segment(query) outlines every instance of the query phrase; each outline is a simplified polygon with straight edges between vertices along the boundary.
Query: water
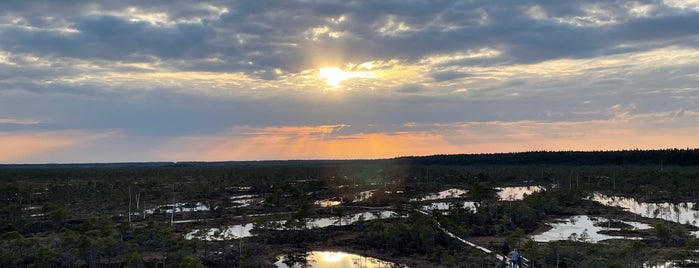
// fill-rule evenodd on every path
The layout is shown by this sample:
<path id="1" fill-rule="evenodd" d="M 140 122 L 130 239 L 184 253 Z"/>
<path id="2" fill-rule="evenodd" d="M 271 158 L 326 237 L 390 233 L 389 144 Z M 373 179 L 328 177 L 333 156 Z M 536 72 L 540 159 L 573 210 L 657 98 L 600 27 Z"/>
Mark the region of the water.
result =
<path id="1" fill-rule="evenodd" d="M 369 190 L 356 193 L 352 202 L 360 202 L 365 201 L 372 197 L 374 193 L 377 190 L 373 189 L 375 190 Z"/>
<path id="2" fill-rule="evenodd" d="M 323 228 L 331 226 L 339 226 L 352 224 L 356 222 L 395 217 L 398 215 L 394 212 L 385 210 L 383 211 L 378 211 L 358 213 L 345 216 L 341 219 L 333 217 L 334 218 L 317 218 L 309 220 L 307 224 L 307 228 Z"/>
<path id="3" fill-rule="evenodd" d="M 389 194 L 402 194 L 405 192 L 401 190 L 396 190 L 398 191 L 384 191 L 384 193 Z"/>
<path id="4" fill-rule="evenodd" d="M 245 195 L 241 195 L 231 196 L 230 199 L 232 203 L 233 203 L 232 208 L 240 208 L 249 206 L 255 203 L 261 202 L 260 201 L 259 195 L 255 195 L 247 194 Z"/>
<path id="5" fill-rule="evenodd" d="M 498 195 L 500 200 L 514 201 L 523 199 L 525 195 L 528 195 L 542 190 L 544 188 L 540 186 L 527 186 L 525 187 L 498 187 L 494 189 L 499 190 Z M 454 188 L 425 196 L 421 198 L 415 198 L 410 200 L 411 202 L 422 201 L 431 201 L 463 197 L 469 192 L 466 190 Z M 422 207 L 422 210 L 430 211 L 433 210 L 448 210 L 453 204 L 453 202 L 433 202 Z M 462 202 L 463 207 L 475 212 L 476 210 L 476 202 L 469 201 L 465 202 Z"/>
<path id="6" fill-rule="evenodd" d="M 566 240 L 576 240 L 584 242 L 590 242 L 595 243 L 609 239 L 642 239 L 637 237 L 612 236 L 600 233 L 599 232 L 604 230 L 619 231 L 621 228 L 608 228 L 600 226 L 595 226 L 595 223 L 607 221 L 607 219 L 600 217 L 590 217 L 586 215 L 581 215 L 579 216 L 574 216 L 566 219 L 561 222 L 557 222 L 549 224 L 552 228 L 552 229 L 545 232 L 531 237 L 534 241 L 543 242 Z M 637 222 L 623 222 L 630 225 L 635 229 L 648 229 L 653 228 L 649 225 Z"/>
<path id="7" fill-rule="evenodd" d="M 228 190 L 240 191 L 242 192 L 246 191 L 250 191 L 252 187 L 250 186 L 230 186 L 225 188 Z"/>
<path id="8" fill-rule="evenodd" d="M 498 190 L 498 196 L 501 201 L 509 201 L 522 200 L 525 195 L 529 195 L 536 192 L 540 191 L 544 188 L 541 186 L 522 186 L 518 187 L 497 187 L 494 189 Z M 468 190 L 460 189 L 456 188 L 452 188 L 443 191 L 427 195 L 423 197 L 419 198 L 414 198 L 410 200 L 411 202 L 422 201 L 431 201 L 455 198 L 463 198 L 468 192 Z"/>
<path id="9" fill-rule="evenodd" d="M 248 224 L 232 225 L 222 230 L 219 228 L 212 228 L 205 230 L 195 229 L 189 233 L 185 234 L 185 239 L 190 240 L 196 238 L 201 240 L 212 241 L 218 241 L 229 240 L 247 237 L 251 237 L 252 235 L 251 231 L 254 227 L 253 223 L 246 223 Z"/>
<path id="10" fill-rule="evenodd" d="M 625 210 L 643 217 L 663 219 L 663 220 L 689 224 L 699 227 L 699 211 L 691 209 L 697 204 L 693 202 L 673 203 L 663 202 L 665 203 L 651 203 L 639 202 L 633 198 L 614 196 L 608 196 L 598 193 L 594 193 L 589 199 L 608 206 L 616 206 L 624 208 Z"/>
<path id="11" fill-rule="evenodd" d="M 509 201 L 522 200 L 525 195 L 530 195 L 534 193 L 542 190 L 544 188 L 541 186 L 526 186 L 524 187 L 496 187 L 495 189 L 499 190 L 498 195 L 499 199 L 505 201 Z"/>
<path id="12" fill-rule="evenodd" d="M 279 256 L 275 264 L 278 268 L 301 267 L 324 268 L 373 268 L 396 267 L 407 267 L 406 265 L 393 263 L 370 257 L 367 257 L 355 254 L 333 251 L 310 251 L 312 252 L 299 253 L 295 253 Z"/>
<path id="13" fill-rule="evenodd" d="M 222 230 L 219 228 L 212 228 L 205 230 L 195 229 L 185 235 L 185 239 L 190 240 L 194 238 L 211 241 L 216 240 L 218 241 L 235 239 L 254 236 L 250 231 L 253 229 L 253 223 L 247 223 L 245 224 L 233 225 L 229 226 Z M 399 216 L 394 212 L 386 210 L 382 211 L 376 211 L 352 214 L 344 216 L 341 219 L 336 217 L 328 218 L 317 218 L 307 219 L 306 228 L 312 229 L 323 228 L 331 226 L 340 226 L 352 224 L 356 222 L 372 220 L 384 218 L 391 218 Z M 287 221 L 272 221 L 273 225 L 283 226 Z"/>
<path id="14" fill-rule="evenodd" d="M 446 210 L 450 209 L 453 205 L 461 203 L 461 207 L 471 210 L 472 212 L 476 212 L 476 202 L 468 201 L 464 201 L 466 202 L 435 202 L 424 205 L 421 209 L 425 211 L 440 210 Z"/>
<path id="15" fill-rule="evenodd" d="M 687 265 L 691 265 L 688 267 L 693 267 L 699 262 L 692 260 L 687 260 L 683 261 L 677 261 L 655 262 L 646 262 L 643 264 L 643 268 L 672 268 L 687 267 Z"/>
<path id="16" fill-rule="evenodd" d="M 675 265 L 674 262 L 661 262 L 655 263 L 647 262 L 643 264 L 643 268 L 672 268 L 679 267 Z"/>
<path id="17" fill-rule="evenodd" d="M 322 200 L 318 200 L 313 203 L 321 207 L 333 207 L 342 204 L 342 202 L 340 201 L 335 200 L 331 199 L 326 199 Z"/>
<path id="18" fill-rule="evenodd" d="M 246 194 L 244 195 L 239 195 L 231 196 L 230 199 L 233 200 L 250 199 L 255 198 L 259 198 L 259 196 L 257 195 L 250 194 Z"/>
<path id="19" fill-rule="evenodd" d="M 469 191 L 463 189 L 451 188 L 453 189 L 449 189 L 428 195 L 421 198 L 416 198 L 410 199 L 411 202 L 422 201 L 430 201 L 447 199 L 452 198 L 457 198 L 464 197 L 468 192 Z"/>
<path id="20" fill-rule="evenodd" d="M 188 203 L 175 203 L 174 208 L 176 213 L 184 212 L 207 211 L 211 210 L 207 204 L 201 202 L 197 202 L 194 207 L 187 207 Z M 147 214 L 153 214 L 157 211 L 160 211 L 162 213 L 172 213 L 172 204 L 158 206 L 154 208 L 143 211 Z M 164 211 L 163 208 L 167 208 Z"/>

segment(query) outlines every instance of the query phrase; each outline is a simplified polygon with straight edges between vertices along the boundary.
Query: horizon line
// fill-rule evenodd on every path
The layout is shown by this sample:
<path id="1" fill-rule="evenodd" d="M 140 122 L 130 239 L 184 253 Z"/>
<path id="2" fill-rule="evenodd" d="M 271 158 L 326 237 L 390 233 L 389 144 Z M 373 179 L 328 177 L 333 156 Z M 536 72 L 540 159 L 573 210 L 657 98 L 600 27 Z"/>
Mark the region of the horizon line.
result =
<path id="1" fill-rule="evenodd" d="M 271 159 L 237 160 L 222 160 L 212 161 L 198 160 L 164 161 L 126 161 L 104 162 L 57 162 L 35 163 L 0 163 L 0 166 L 20 166 L 43 165 L 115 165 L 144 164 L 167 163 L 171 164 L 192 163 L 251 163 L 274 162 L 285 162 L 306 161 L 310 162 L 317 161 L 370 161 L 393 160 L 408 158 L 422 158 L 438 156 L 471 156 L 494 155 L 519 154 L 534 153 L 603 153 L 626 152 L 643 152 L 666 151 L 694 151 L 699 150 L 699 148 L 694 148 L 688 147 L 686 148 L 641 149 L 637 148 L 633 149 L 601 150 L 559 150 L 555 151 L 541 150 L 523 151 L 501 152 L 467 153 L 447 154 L 413 155 L 406 155 L 387 158 L 325 158 L 303 159 Z"/>

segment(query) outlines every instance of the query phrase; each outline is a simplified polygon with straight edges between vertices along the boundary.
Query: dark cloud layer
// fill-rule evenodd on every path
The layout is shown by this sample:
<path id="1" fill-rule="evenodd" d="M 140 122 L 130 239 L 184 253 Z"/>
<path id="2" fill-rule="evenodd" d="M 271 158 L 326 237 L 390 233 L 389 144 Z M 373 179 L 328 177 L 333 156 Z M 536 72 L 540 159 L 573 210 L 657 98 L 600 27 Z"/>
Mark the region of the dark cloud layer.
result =
<path id="1" fill-rule="evenodd" d="M 555 1 L 546 3 L 534 1 L 491 2 L 467 1 L 245 1 L 225 2 L 179 1 L 174 4 L 155 1 L 141 2 L 118 1 L 96 4 L 92 2 L 70 1 L 51 2 L 17 1 L 5 2 L 0 14 L 21 21 L 23 25 L 4 24 L 0 29 L 0 46 L 11 52 L 23 52 L 47 56 L 113 60 L 181 59 L 190 60 L 213 57 L 220 58 L 227 67 L 220 71 L 261 71 L 279 68 L 286 71 L 295 72 L 312 67 L 306 55 L 315 51 L 336 52 L 346 61 L 359 62 L 390 59 L 417 60 L 431 54 L 489 47 L 504 49 L 504 58 L 511 62 L 537 62 L 558 58 L 582 58 L 617 52 L 620 45 L 652 43 L 657 46 L 686 43 L 686 37 L 699 34 L 699 17 L 697 13 L 658 7 L 655 16 L 638 18 L 625 15 L 624 2 L 612 3 L 605 1 Z M 559 22 L 555 19 L 584 20 L 586 7 L 594 4 L 609 10 L 618 22 L 613 24 L 579 26 Z M 333 38 L 324 33 L 309 39 L 309 29 L 324 27 L 339 34 L 339 38 Z M 528 10 L 537 6 L 551 18 L 537 20 L 528 14 Z M 134 15 L 165 14 L 164 21 L 148 22 Z M 208 67 L 184 65 L 179 68 L 197 70 Z M 75 32 L 56 31 L 56 27 L 70 29 Z M 396 30 L 401 22 L 407 28 Z M 252 66 L 237 63 L 252 61 Z M 342 21 L 331 22 L 342 17 Z"/>

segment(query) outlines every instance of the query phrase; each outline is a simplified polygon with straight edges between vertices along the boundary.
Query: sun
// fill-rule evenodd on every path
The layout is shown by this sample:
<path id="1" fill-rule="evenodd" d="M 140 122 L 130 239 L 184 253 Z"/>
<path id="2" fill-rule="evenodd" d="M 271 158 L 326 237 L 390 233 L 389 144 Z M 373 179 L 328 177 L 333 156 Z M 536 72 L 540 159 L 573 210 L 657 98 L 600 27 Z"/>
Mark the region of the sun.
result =
<path id="1" fill-rule="evenodd" d="M 325 79 L 328 84 L 334 87 L 339 87 L 341 82 L 351 77 L 348 73 L 344 72 L 338 68 L 334 67 L 326 67 L 324 68 L 320 68 L 319 73 L 319 78 L 321 79 Z"/>
<path id="2" fill-rule="evenodd" d="M 318 78 L 325 80 L 327 84 L 335 88 L 340 87 L 340 83 L 346 80 L 358 78 L 362 78 L 367 79 L 376 78 L 374 72 L 370 70 L 366 71 L 343 71 L 342 69 L 335 67 L 325 67 L 319 69 Z"/>

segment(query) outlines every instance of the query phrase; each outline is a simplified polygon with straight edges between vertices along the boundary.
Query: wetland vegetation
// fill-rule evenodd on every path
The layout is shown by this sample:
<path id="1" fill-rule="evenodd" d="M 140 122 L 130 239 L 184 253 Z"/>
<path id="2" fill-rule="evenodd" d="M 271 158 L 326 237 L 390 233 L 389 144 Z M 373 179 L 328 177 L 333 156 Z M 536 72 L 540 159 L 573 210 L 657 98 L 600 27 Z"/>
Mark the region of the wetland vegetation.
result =
<path id="1" fill-rule="evenodd" d="M 699 189 L 699 150 L 677 150 L 600 152 L 538 152 L 503 154 L 408 157 L 382 160 L 149 163 L 50 165 L 0 165 L 0 267 L 193 267 L 210 266 L 237 267 L 320 267 L 326 261 L 348 262 L 371 268 L 374 262 L 384 266 L 432 267 L 495 267 L 500 261 L 498 255 L 504 242 L 519 250 L 532 267 L 633 267 L 661 265 L 692 267 L 699 259 L 697 196 Z"/>

